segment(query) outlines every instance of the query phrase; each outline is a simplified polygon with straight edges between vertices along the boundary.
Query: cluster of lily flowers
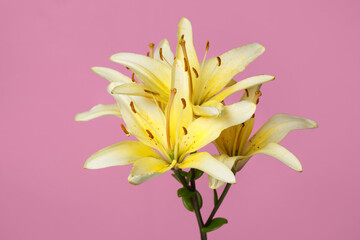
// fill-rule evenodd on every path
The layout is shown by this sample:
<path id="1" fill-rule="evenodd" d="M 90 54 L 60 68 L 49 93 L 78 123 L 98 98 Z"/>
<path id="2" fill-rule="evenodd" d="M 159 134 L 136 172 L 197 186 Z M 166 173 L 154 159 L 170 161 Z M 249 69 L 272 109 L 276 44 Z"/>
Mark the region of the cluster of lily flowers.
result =
<path id="1" fill-rule="evenodd" d="M 184 18 L 180 20 L 178 28 L 176 55 L 171 50 L 169 42 L 164 38 L 155 49 L 154 44 L 149 44 L 150 51 L 147 56 L 133 53 L 119 53 L 112 56 L 111 61 L 118 63 L 131 70 L 133 74 L 131 78 L 113 69 L 102 67 L 93 67 L 93 71 L 110 82 L 107 89 L 117 102 L 107 105 L 99 104 L 87 111 L 77 114 L 75 118 L 78 121 L 86 121 L 103 116 L 112 115 L 123 119 L 125 125 L 120 125 L 126 135 L 134 135 L 138 140 L 122 141 L 98 151 L 87 160 L 84 167 L 88 169 L 94 169 L 133 164 L 128 180 L 133 184 L 140 184 L 173 169 L 197 169 L 208 174 L 210 188 L 216 189 L 226 183 L 235 183 L 235 173 L 240 171 L 254 154 L 263 154 L 272 156 L 296 171 L 302 171 L 302 167 L 297 157 L 278 143 L 291 131 L 297 129 L 309 129 L 317 127 L 317 123 L 309 119 L 287 114 L 277 114 L 272 117 L 251 137 L 257 104 L 261 95 L 260 89 L 262 84 L 274 80 L 274 76 L 260 75 L 248 78 L 237 82 L 233 80 L 234 76 L 243 71 L 247 65 L 261 55 L 265 49 L 261 44 L 253 43 L 238 47 L 216 57 L 205 59 L 210 45 L 206 43 L 206 51 L 203 61 L 199 62 L 193 43 L 192 27 L 190 21 Z M 219 151 L 219 155 L 213 155 L 198 150 L 213 142 Z M 224 100 L 231 95 L 243 91 L 240 101 L 226 106 Z"/>

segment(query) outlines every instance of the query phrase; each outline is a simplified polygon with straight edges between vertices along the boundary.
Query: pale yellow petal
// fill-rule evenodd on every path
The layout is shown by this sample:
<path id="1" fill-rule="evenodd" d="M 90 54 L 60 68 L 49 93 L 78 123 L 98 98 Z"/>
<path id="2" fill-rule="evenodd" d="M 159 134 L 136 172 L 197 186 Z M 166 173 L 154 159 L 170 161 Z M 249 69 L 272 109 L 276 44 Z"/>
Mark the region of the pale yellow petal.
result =
<path id="1" fill-rule="evenodd" d="M 161 93 L 164 97 L 168 97 L 169 93 L 170 86 L 171 72 L 170 68 L 164 63 L 158 60 L 145 56 L 137 54 L 131 53 L 119 53 L 111 56 L 110 60 L 114 62 L 118 63 L 127 67 L 133 72 L 138 79 L 145 83 L 147 87 L 154 91 Z"/>
<path id="2" fill-rule="evenodd" d="M 206 173 L 212 177 L 224 182 L 232 183 L 236 183 L 235 177 L 232 171 L 223 163 L 215 159 L 213 156 L 206 152 L 199 152 L 201 153 L 197 153 L 191 154 L 185 158 L 183 162 L 179 164 L 179 168 L 193 168 L 198 169 Z"/>
<path id="3" fill-rule="evenodd" d="M 215 140 L 220 134 L 223 130 L 232 126 L 243 123 L 251 117 L 254 113 L 256 108 L 256 104 L 246 101 L 242 101 L 228 106 L 225 106 L 221 115 L 215 118 L 211 117 L 201 117 L 192 122 L 188 129 L 188 135 L 183 136 L 180 147 L 180 151 L 184 154 L 196 151 L 202 147 Z"/>
<path id="4" fill-rule="evenodd" d="M 169 63 L 170 67 L 169 65 L 170 69 L 173 64 L 174 59 L 174 55 L 171 49 L 171 47 L 167 39 L 163 39 L 158 45 L 154 53 L 154 58 L 165 63 L 167 66 Z M 162 54 L 162 58 L 161 60 L 160 53 L 160 47 L 162 50 L 161 49 Z"/>
<path id="5" fill-rule="evenodd" d="M 112 145 L 101 150 L 92 155 L 85 163 L 84 168 L 91 169 L 97 169 L 109 167 L 114 166 L 126 165 L 134 163 L 137 160 L 141 158 L 148 157 L 161 158 L 161 155 L 151 148 L 137 141 L 124 141 L 119 143 Z"/>
<path id="6" fill-rule="evenodd" d="M 133 81 L 128 77 L 117 71 L 116 70 L 104 67 L 93 67 L 91 68 L 94 73 L 106 79 L 111 82 L 125 83 L 129 83 Z"/>
<path id="7" fill-rule="evenodd" d="M 252 101 L 250 102 L 257 103 L 258 98 L 256 96 L 258 92 L 259 94 L 260 89 L 262 85 L 263 84 L 257 84 L 259 85 L 255 85 L 246 89 L 246 90 L 242 96 L 241 100 Z"/>
<path id="8" fill-rule="evenodd" d="M 193 108 L 194 114 L 198 116 L 207 117 L 216 117 L 220 115 L 222 111 L 223 107 L 223 105 L 219 103 L 218 104 L 220 105 L 216 106 L 204 106 L 194 105 Z"/>
<path id="9" fill-rule="evenodd" d="M 228 155 L 224 154 L 222 155 L 213 155 L 214 158 L 225 165 L 229 170 L 231 170 L 235 162 L 238 158 L 239 157 L 229 157 Z M 212 189 L 216 189 L 220 187 L 226 183 L 224 182 L 209 175 L 208 174 L 209 183 L 209 187 Z"/>
<path id="10" fill-rule="evenodd" d="M 237 81 L 236 81 L 232 79 L 233 80 L 230 80 L 228 84 L 227 83 L 226 87 L 230 87 L 237 83 Z"/>
<path id="11" fill-rule="evenodd" d="M 171 88 L 176 90 L 175 96 L 171 105 L 170 120 L 170 134 L 172 146 L 174 146 L 175 142 L 183 135 L 185 130 L 182 128 L 187 128 L 192 121 L 193 117 L 191 103 L 189 99 L 189 87 L 188 76 L 184 69 L 184 63 L 177 59 L 174 62 L 172 72 L 172 77 Z M 168 104 L 167 108 L 170 106 Z"/>
<path id="12" fill-rule="evenodd" d="M 264 52 L 265 48 L 261 44 L 255 43 L 252 43 L 233 49 L 219 56 L 220 60 L 216 57 L 206 60 L 204 67 L 201 72 L 201 82 L 204 84 L 200 87 L 202 91 L 200 99 L 204 101 L 208 99 L 215 94 L 223 89 L 233 78 L 238 73 L 243 71 L 248 64 L 254 60 Z"/>
<path id="13" fill-rule="evenodd" d="M 197 56 L 193 42 L 193 38 L 192 27 L 191 23 L 188 19 L 184 18 L 182 18 L 179 23 L 178 25 L 178 29 L 177 38 L 179 42 L 182 38 L 185 42 L 185 46 L 187 54 L 189 60 L 190 70 L 192 76 L 193 82 L 197 82 L 195 81 L 196 77 L 195 74 L 192 70 L 194 67 L 199 74 L 200 68 Z M 180 45 L 178 44 L 177 43 L 176 58 L 179 60 L 184 61 L 184 54 L 182 49 Z"/>
<path id="14" fill-rule="evenodd" d="M 229 96 L 237 92 L 247 89 L 256 85 L 262 84 L 275 79 L 275 77 L 274 76 L 266 75 L 258 75 L 260 76 L 256 76 L 248 78 L 238 82 L 230 87 L 222 91 L 210 99 L 209 101 L 215 101 L 220 102 L 222 101 Z"/>
<path id="15" fill-rule="evenodd" d="M 314 121 L 309 119 L 296 116 L 288 114 L 276 114 L 265 123 L 251 138 L 246 144 L 243 154 L 246 154 L 250 152 L 259 147 L 261 148 L 269 143 L 278 143 L 291 131 L 299 129 L 310 129 L 318 127 L 317 123 Z"/>
<path id="16" fill-rule="evenodd" d="M 241 160 L 238 162 L 245 161 L 245 164 L 249 158 L 256 154 L 262 154 L 270 156 L 276 158 L 289 167 L 295 170 L 300 172 L 302 171 L 302 167 L 300 161 L 289 151 L 287 149 L 276 143 L 271 142 L 260 148 L 252 152 L 246 156 L 243 156 L 244 160 Z M 242 168 L 244 164 L 241 164 L 237 166 L 237 170 Z"/>
<path id="17" fill-rule="evenodd" d="M 146 85 L 132 82 L 133 83 L 130 83 L 119 85 L 113 88 L 111 92 L 113 94 L 117 94 L 135 96 L 140 96 L 145 97 L 151 99 L 155 98 L 157 100 L 163 102 L 167 102 L 167 99 L 163 97 L 158 93 L 153 91 L 146 87 Z"/>
<path id="18" fill-rule="evenodd" d="M 118 106 L 116 105 L 118 104 L 111 104 L 105 105 L 103 104 L 99 104 L 95 106 L 88 111 L 79 113 L 75 116 L 75 121 L 88 121 L 99 117 L 106 116 L 114 116 L 121 117 L 121 114 Z"/>
<path id="19" fill-rule="evenodd" d="M 126 128 L 129 133 L 145 144 L 149 146 L 157 149 L 164 154 L 165 157 L 167 157 L 167 151 L 161 146 L 166 146 L 165 121 L 165 117 L 162 111 L 152 99 L 148 99 L 143 97 L 122 95 L 118 95 L 114 94 L 113 96 L 117 101 L 119 105 L 122 116 L 126 125 Z"/>
<path id="20" fill-rule="evenodd" d="M 146 157 L 147 158 L 142 158 L 137 160 L 134 164 L 130 174 L 128 178 L 128 181 L 132 184 L 137 185 L 147 181 L 151 179 L 164 173 L 172 168 L 176 163 L 175 159 L 171 164 L 164 160 L 160 158 Z"/>

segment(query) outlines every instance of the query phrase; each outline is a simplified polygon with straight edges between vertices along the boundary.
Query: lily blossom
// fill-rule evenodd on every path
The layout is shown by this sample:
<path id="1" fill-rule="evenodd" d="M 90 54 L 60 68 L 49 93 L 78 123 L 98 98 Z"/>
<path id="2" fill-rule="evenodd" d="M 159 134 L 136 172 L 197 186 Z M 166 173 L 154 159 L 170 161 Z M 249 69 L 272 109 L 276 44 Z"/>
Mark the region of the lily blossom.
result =
<path id="1" fill-rule="evenodd" d="M 291 131 L 299 129 L 311 129 L 319 127 L 316 122 L 312 120 L 288 114 L 277 114 L 272 117 L 249 139 L 248 139 L 252 131 L 254 123 L 255 116 L 243 123 L 229 128 L 223 131 L 219 138 L 213 141 L 221 155 L 217 156 L 214 156 L 218 161 L 223 163 L 235 173 L 241 170 L 251 157 L 257 154 L 263 154 L 274 157 L 289 167 L 297 171 L 302 172 L 302 167 L 300 161 L 288 150 L 278 143 Z M 257 103 L 258 99 L 261 95 L 260 89 L 261 85 L 260 85 L 247 89 L 241 100 L 252 100 Z M 210 188 L 216 189 L 225 183 L 209 176 Z"/>
<path id="2" fill-rule="evenodd" d="M 117 93 L 118 89 L 135 83 L 129 78 L 120 76 L 116 73 L 112 74 L 101 74 L 111 82 L 107 89 L 116 99 L 120 113 L 126 125 L 121 127 L 126 134 L 135 136 L 139 141 L 124 141 L 105 148 L 92 155 L 86 162 L 84 167 L 90 169 L 96 169 L 114 166 L 134 164 L 128 179 L 131 184 L 139 184 L 164 173 L 173 168 L 195 168 L 205 172 L 210 176 L 224 182 L 235 183 L 235 176 L 230 169 L 206 152 L 193 153 L 216 139 L 224 129 L 244 122 L 252 116 L 257 105 L 250 101 L 245 100 L 229 106 L 225 106 L 221 115 L 216 118 L 205 117 L 193 118 L 193 111 L 190 102 L 189 79 L 188 72 L 189 68 L 185 68 L 184 62 L 177 59 L 172 63 L 170 89 L 168 94 L 169 99 L 164 110 L 160 105 L 160 99 L 154 88 L 146 89 L 141 96 L 137 96 Z"/>
<path id="3" fill-rule="evenodd" d="M 233 77 L 244 70 L 247 65 L 261 55 L 266 49 L 260 44 L 256 43 L 252 43 L 241 46 L 231 50 L 219 56 L 208 59 L 206 57 L 209 47 L 209 41 L 206 45 L 206 53 L 202 62 L 200 63 L 197 56 L 193 42 L 192 25 L 188 19 L 182 17 L 178 26 L 176 54 L 177 59 L 184 62 L 184 67 L 188 69 L 187 73 L 189 81 L 189 104 L 193 104 L 193 113 L 197 116 L 204 116 L 215 117 L 220 115 L 224 106 L 222 103 L 224 99 L 233 94 L 259 84 L 274 80 L 275 76 L 265 75 L 260 75 L 251 77 L 238 82 L 234 81 Z M 174 59 L 174 54 L 167 39 L 163 39 L 154 50 L 154 44 L 149 44 L 150 49 L 148 56 L 132 53 L 118 53 L 110 57 L 111 61 L 118 63 L 130 69 L 133 73 L 132 81 L 126 84 L 120 86 L 113 91 L 118 94 L 137 96 L 149 97 L 149 93 L 153 94 L 156 100 L 160 102 L 160 107 L 164 108 L 169 100 L 171 89 L 171 81 Z M 112 69 L 100 67 L 96 67 L 92 70 L 97 74 L 111 81 L 117 81 L 126 77 L 118 72 Z M 101 116 L 112 115 L 120 116 L 116 113 L 107 111 L 112 106 L 104 106 L 103 113 L 98 105 L 96 111 L 92 109 L 84 115 L 90 114 L 93 118 Z M 89 119 L 81 115 L 76 119 L 79 121 L 85 121 Z M 137 78 L 139 82 L 134 79 Z"/>

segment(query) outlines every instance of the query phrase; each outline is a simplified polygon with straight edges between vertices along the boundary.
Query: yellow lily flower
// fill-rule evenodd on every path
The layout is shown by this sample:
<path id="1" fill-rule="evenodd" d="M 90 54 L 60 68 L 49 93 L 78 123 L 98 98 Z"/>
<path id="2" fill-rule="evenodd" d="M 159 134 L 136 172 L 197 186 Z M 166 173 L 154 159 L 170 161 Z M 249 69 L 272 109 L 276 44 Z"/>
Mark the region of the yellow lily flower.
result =
<path id="1" fill-rule="evenodd" d="M 240 171 L 253 155 L 258 154 L 263 154 L 274 157 L 293 169 L 300 172 L 303 170 L 300 162 L 289 150 L 278 144 L 289 132 L 298 129 L 311 129 L 319 127 L 316 122 L 312 120 L 288 114 L 277 114 L 272 117 L 249 139 L 248 139 L 252 131 L 254 123 L 254 116 L 245 122 L 241 124 L 231 127 L 223 131 L 218 139 L 217 138 L 214 142 L 221 155 L 219 156 L 214 156 L 217 160 L 225 164 L 230 169 L 236 172 Z M 257 103 L 258 99 L 261 95 L 260 89 L 261 85 L 260 85 L 247 89 L 241 100 L 253 101 Z M 216 189 L 225 183 L 209 176 L 210 188 Z"/>
<path id="2" fill-rule="evenodd" d="M 105 148 L 92 155 L 86 162 L 84 167 L 90 169 L 96 169 L 114 166 L 134 164 L 128 179 L 131 184 L 139 184 L 164 173 L 173 168 L 195 168 L 205 172 L 214 178 L 224 182 L 235 183 L 235 178 L 230 169 L 206 152 L 200 152 L 188 155 L 188 154 L 196 151 L 216 139 L 224 129 L 244 122 L 252 116 L 257 105 L 250 101 L 241 101 L 233 105 L 224 107 L 222 115 L 216 118 L 202 117 L 193 120 L 193 113 L 189 98 L 189 76 L 182 60 L 175 59 L 172 67 L 169 100 L 164 112 L 159 105 L 159 100 L 151 88 L 145 93 L 148 95 L 138 96 L 117 94 L 115 90 L 133 83 L 131 79 L 117 73 L 106 70 L 102 75 L 111 82 L 107 90 L 112 93 L 117 102 L 119 111 L 126 125 L 121 127 L 127 135 L 133 135 L 140 141 L 124 141 Z M 96 115 L 100 115 L 95 107 L 87 118 L 91 118 Z M 107 106 L 108 114 L 115 112 L 112 107 Z"/>
<path id="3" fill-rule="evenodd" d="M 264 52 L 265 48 L 261 45 L 257 43 L 251 43 L 231 50 L 219 56 L 208 59 L 206 59 L 206 54 L 200 65 L 193 43 L 193 36 L 191 23 L 188 19 L 182 18 L 179 23 L 177 36 L 178 42 L 176 50 L 176 58 L 181 61 L 184 61 L 184 67 L 189 70 L 187 73 L 189 80 L 189 104 L 193 104 L 193 111 L 196 116 L 206 116 L 215 117 L 221 114 L 223 107 L 222 101 L 229 96 L 235 93 L 251 87 L 260 84 L 273 80 L 275 77 L 268 75 L 261 75 L 248 78 L 238 82 L 232 80 L 234 76 L 243 71 L 248 64 L 254 60 Z M 111 56 L 110 60 L 125 66 L 131 70 L 133 74 L 140 82 L 131 81 L 116 88 L 114 92 L 118 94 L 137 96 L 150 97 L 151 92 L 157 101 L 161 102 L 160 107 L 164 108 L 169 100 L 171 87 L 171 78 L 174 59 L 174 55 L 168 41 L 165 39 L 160 42 L 154 51 L 154 44 L 149 44 L 150 48 L 149 56 L 132 53 L 119 53 Z M 112 112 L 112 105 L 108 106 L 100 105 L 89 111 L 82 114 L 77 117 L 77 121 L 86 121 L 100 116 L 111 115 L 119 116 L 119 112 Z M 92 70 L 97 74 L 111 81 L 117 82 L 122 80 L 125 76 L 118 72 L 112 69 L 100 67 L 94 67 Z M 209 44 L 206 45 L 206 52 L 209 50 Z"/>

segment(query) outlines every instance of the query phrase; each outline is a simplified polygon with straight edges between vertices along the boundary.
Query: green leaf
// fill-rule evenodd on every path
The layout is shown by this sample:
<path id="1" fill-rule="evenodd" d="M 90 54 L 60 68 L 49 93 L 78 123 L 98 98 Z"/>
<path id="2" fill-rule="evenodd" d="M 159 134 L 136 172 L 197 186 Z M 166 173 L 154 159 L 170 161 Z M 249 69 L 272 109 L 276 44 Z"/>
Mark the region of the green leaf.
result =
<path id="1" fill-rule="evenodd" d="M 224 218 L 216 218 L 212 220 L 209 225 L 201 229 L 202 232 L 204 233 L 213 231 L 219 228 L 225 224 L 228 223 L 228 220 Z"/>
<path id="2" fill-rule="evenodd" d="M 181 176 L 186 177 L 188 173 L 187 172 L 182 170 L 183 169 L 179 169 L 178 172 L 179 172 Z"/>
<path id="3" fill-rule="evenodd" d="M 189 198 L 193 197 L 195 194 L 195 192 L 191 191 L 184 187 L 179 189 L 178 189 L 177 193 L 178 197 Z"/>
<path id="4" fill-rule="evenodd" d="M 218 202 L 218 197 L 217 190 L 215 189 L 213 190 L 214 194 L 214 205 L 215 207 Z"/>
<path id="5" fill-rule="evenodd" d="M 196 197 L 198 202 L 199 208 L 200 210 L 202 207 L 203 203 L 201 194 L 197 191 L 196 193 Z"/>
<path id="6" fill-rule="evenodd" d="M 176 174 L 171 174 L 178 182 L 182 184 L 182 183 L 178 177 L 177 178 Z"/>
<path id="7" fill-rule="evenodd" d="M 194 169 L 195 171 L 195 175 L 194 179 L 196 180 L 200 178 L 203 174 L 204 172 L 200 170 L 196 169 Z"/>
<path id="8" fill-rule="evenodd" d="M 192 172 L 194 171 L 190 170 L 187 174 L 187 183 L 189 183 L 192 177 Z"/>
<path id="9" fill-rule="evenodd" d="M 194 210 L 194 208 L 193 207 L 191 198 L 182 198 L 183 204 L 187 210 L 191 211 L 192 213 Z"/>

